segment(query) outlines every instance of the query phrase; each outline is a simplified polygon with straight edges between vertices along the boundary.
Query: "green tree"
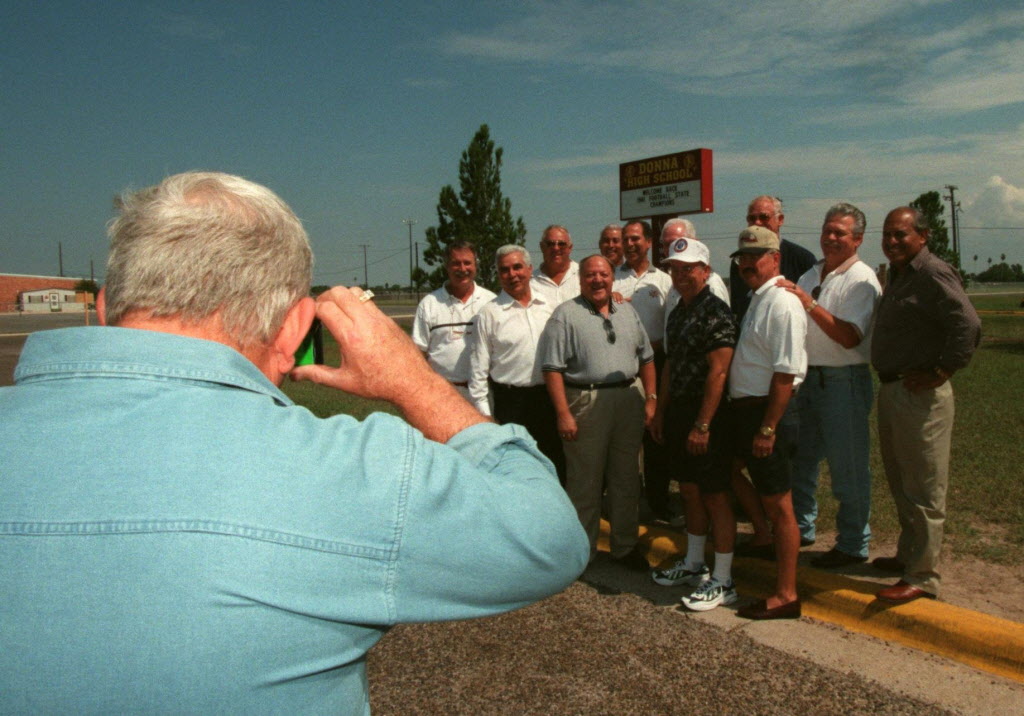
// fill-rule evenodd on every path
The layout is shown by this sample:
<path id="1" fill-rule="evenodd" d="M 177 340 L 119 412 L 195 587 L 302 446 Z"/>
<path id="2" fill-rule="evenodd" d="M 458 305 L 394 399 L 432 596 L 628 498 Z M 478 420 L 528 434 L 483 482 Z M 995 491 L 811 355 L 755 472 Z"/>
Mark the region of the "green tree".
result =
<path id="1" fill-rule="evenodd" d="M 99 291 L 100 287 L 96 281 L 91 279 L 83 279 L 76 282 L 73 290 L 77 292 L 83 292 L 92 293 L 94 300 Z"/>
<path id="2" fill-rule="evenodd" d="M 478 283 L 493 289 L 497 287 L 496 274 L 493 261 L 496 249 L 505 244 L 513 243 L 522 244 L 527 232 L 521 216 L 513 221 L 511 210 L 511 200 L 502 196 L 500 178 L 503 150 L 490 139 L 488 126 L 483 123 L 461 156 L 459 164 L 459 194 L 449 184 L 442 188 L 437 206 L 438 225 L 425 231 L 427 246 L 423 255 L 426 265 L 436 267 L 427 277 L 431 288 L 439 287 L 446 279 L 444 268 L 446 247 L 455 240 L 468 240 L 476 245 L 478 252 Z"/>
<path id="3" fill-rule="evenodd" d="M 910 206 L 920 210 L 926 218 L 929 230 L 928 248 L 934 254 L 959 270 L 961 267 L 959 255 L 952 251 L 949 244 L 948 230 L 943 215 L 945 208 L 938 190 L 921 194 L 914 201 L 910 202 Z"/>

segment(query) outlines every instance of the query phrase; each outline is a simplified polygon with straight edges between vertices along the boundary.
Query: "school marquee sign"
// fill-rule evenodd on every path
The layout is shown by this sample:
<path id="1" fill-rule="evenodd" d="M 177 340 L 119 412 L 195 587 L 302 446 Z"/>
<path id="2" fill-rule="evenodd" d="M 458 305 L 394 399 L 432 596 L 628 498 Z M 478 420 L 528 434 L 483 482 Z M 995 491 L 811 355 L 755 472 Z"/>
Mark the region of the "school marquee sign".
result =
<path id="1" fill-rule="evenodd" d="M 713 208 L 712 153 L 710 149 L 697 149 L 655 157 L 620 164 L 620 220 L 626 220 L 671 215 L 712 212 Z"/>

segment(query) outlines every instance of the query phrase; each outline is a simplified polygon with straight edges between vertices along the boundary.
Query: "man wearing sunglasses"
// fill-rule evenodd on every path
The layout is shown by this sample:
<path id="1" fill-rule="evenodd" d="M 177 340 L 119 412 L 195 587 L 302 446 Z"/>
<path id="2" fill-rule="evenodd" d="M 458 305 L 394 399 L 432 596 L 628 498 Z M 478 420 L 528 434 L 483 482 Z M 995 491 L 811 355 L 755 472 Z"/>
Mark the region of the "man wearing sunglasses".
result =
<path id="1" fill-rule="evenodd" d="M 534 295 L 540 296 L 554 307 L 580 294 L 579 275 L 579 265 L 570 258 L 573 245 L 570 234 L 565 227 L 558 225 L 551 225 L 544 229 L 540 243 L 543 260 L 538 270 L 534 272 L 531 281 L 531 290 Z"/>
<path id="2" fill-rule="evenodd" d="M 871 268 L 858 258 L 857 251 L 863 240 L 866 222 L 863 212 L 853 205 L 839 202 L 827 211 L 821 231 L 820 245 L 824 258 L 795 283 L 781 280 L 778 284 L 796 295 L 809 317 L 807 334 L 808 374 L 797 399 L 801 439 L 794 462 L 793 503 L 802 541 L 815 541 L 816 491 L 821 459 L 828 459 L 833 496 L 840 502 L 836 518 L 837 538 L 834 548 L 812 560 L 814 567 L 833 568 L 865 562 L 868 554 L 871 489 L 869 416 L 873 398 L 872 381 L 868 364 L 870 356 L 870 329 L 882 289 Z"/>
<path id="3" fill-rule="evenodd" d="M 790 281 L 795 282 L 815 264 L 816 259 L 813 253 L 799 245 L 781 238 L 781 228 L 785 219 L 782 202 L 779 198 L 767 195 L 762 195 L 753 199 L 748 206 L 746 219 L 748 226 L 758 226 L 766 228 L 780 237 L 780 274 Z M 751 294 L 739 271 L 738 266 L 733 264 L 730 270 L 730 304 L 738 319 L 742 319 L 751 301 Z"/>
<path id="4" fill-rule="evenodd" d="M 555 410 L 566 459 L 567 473 L 566 490 L 590 539 L 591 558 L 596 552 L 603 491 L 607 490 L 611 536 L 610 556 L 624 566 L 635 571 L 646 571 L 649 567 L 645 554 L 637 545 L 640 490 L 637 457 L 645 428 L 651 424 L 655 410 L 656 391 L 653 349 L 639 317 L 629 304 L 612 301 L 613 270 L 609 261 L 599 254 L 583 260 L 580 271 L 581 295 L 556 307 L 542 335 L 539 350 L 546 384 Z"/>

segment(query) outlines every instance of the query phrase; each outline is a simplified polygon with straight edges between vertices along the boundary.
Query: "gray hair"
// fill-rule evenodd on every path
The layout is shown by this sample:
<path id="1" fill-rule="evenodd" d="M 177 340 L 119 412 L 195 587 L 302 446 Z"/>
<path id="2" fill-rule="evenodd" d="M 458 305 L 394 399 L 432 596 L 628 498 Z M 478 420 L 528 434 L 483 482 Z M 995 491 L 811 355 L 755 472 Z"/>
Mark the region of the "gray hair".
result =
<path id="1" fill-rule="evenodd" d="M 682 226 L 684 230 L 684 237 L 692 239 L 698 239 L 694 224 L 690 220 L 678 217 L 667 220 L 663 227 L 661 234 L 661 241 L 664 242 L 664 239 L 666 230 L 673 226 Z"/>
<path id="2" fill-rule="evenodd" d="M 507 244 L 498 248 L 495 253 L 495 266 L 497 267 L 501 258 L 512 253 L 521 253 L 525 264 L 532 267 L 532 260 L 528 251 L 524 246 L 516 244 Z"/>
<path id="3" fill-rule="evenodd" d="M 840 202 L 830 207 L 826 213 L 823 223 L 827 223 L 835 217 L 842 217 L 849 216 L 854 219 L 853 234 L 863 236 L 866 229 L 866 218 L 863 212 L 853 205 L 845 202 Z"/>
<path id="4" fill-rule="evenodd" d="M 476 246 L 472 241 L 461 239 L 456 239 L 449 243 L 444 249 L 444 254 L 446 262 L 451 260 L 454 251 L 459 250 L 468 250 L 473 254 L 475 262 L 478 258 L 478 254 Z"/>
<path id="5" fill-rule="evenodd" d="M 243 348 L 269 343 L 276 335 L 289 309 L 309 293 L 312 269 L 312 252 L 301 222 L 284 202 L 269 189 L 237 176 L 219 173 L 189 172 L 168 177 L 159 184 L 136 192 L 126 192 L 114 202 L 119 215 L 107 225 L 111 243 L 105 284 L 107 324 L 115 325 L 132 311 L 144 311 L 155 317 L 177 317 L 185 323 L 198 324 L 219 312 L 223 330 Z"/>
<path id="6" fill-rule="evenodd" d="M 775 217 L 783 214 L 783 204 L 781 199 L 777 197 L 769 195 L 759 195 L 750 201 L 748 205 L 748 212 L 750 206 L 759 201 L 764 200 L 769 200 L 773 205 Z"/>
<path id="7" fill-rule="evenodd" d="M 604 233 L 609 230 L 616 230 L 621 232 L 622 226 L 617 223 L 611 223 L 602 228 L 599 236 L 603 236 Z"/>
<path id="8" fill-rule="evenodd" d="M 542 234 L 541 241 L 545 241 L 550 233 L 557 230 L 565 233 L 568 241 L 571 245 L 572 239 L 568 231 L 563 225 L 552 224 L 545 228 Z"/>

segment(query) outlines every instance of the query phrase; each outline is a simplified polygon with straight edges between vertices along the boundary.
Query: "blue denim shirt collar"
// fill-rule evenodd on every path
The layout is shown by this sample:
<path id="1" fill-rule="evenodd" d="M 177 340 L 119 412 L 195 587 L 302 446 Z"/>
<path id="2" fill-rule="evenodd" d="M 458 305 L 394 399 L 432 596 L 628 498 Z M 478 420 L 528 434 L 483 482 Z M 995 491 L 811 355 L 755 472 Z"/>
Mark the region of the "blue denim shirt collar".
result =
<path id="1" fill-rule="evenodd" d="M 211 383 L 267 395 L 280 405 L 293 405 L 292 401 L 265 377 L 252 362 L 235 350 L 221 343 L 167 333 L 127 328 L 95 326 L 59 329 L 34 333 L 27 339 L 14 375 L 16 384 L 88 376 L 115 376 Z"/>

